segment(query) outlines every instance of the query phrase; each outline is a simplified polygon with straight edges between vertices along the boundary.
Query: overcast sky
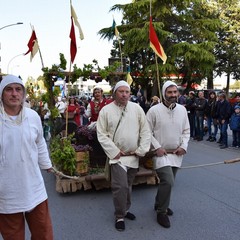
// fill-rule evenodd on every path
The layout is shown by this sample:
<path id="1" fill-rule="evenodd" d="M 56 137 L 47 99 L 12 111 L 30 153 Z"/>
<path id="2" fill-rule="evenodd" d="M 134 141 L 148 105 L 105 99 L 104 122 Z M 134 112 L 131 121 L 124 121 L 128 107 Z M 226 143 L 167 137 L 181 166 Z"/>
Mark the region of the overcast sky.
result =
<path id="1" fill-rule="evenodd" d="M 69 35 L 71 23 L 70 16 L 70 0 L 23 0 L 19 1 L 13 0 L 4 1 L 2 0 L 0 4 L 1 14 L 1 19 L 0 28 L 10 24 L 19 22 L 23 22 L 23 25 L 17 25 L 5 28 L 0 31 L 0 42 L 1 46 L 0 53 L 1 58 L 0 67 L 3 73 L 7 73 L 21 76 L 25 81 L 29 75 L 35 78 L 42 74 L 41 68 L 42 66 L 39 54 L 34 57 L 32 62 L 30 62 L 30 55 L 23 56 L 22 54 L 28 52 L 27 44 L 30 38 L 32 32 L 30 24 L 34 26 L 43 58 L 44 66 L 48 67 L 59 63 L 59 53 L 63 53 L 68 62 L 67 67 L 69 69 L 70 49 L 70 40 Z M 122 16 L 119 12 L 109 12 L 110 8 L 116 4 L 123 4 L 132 2 L 132 0 L 90 0 L 86 1 L 80 0 L 72 0 L 72 4 L 78 17 L 79 22 L 82 28 L 85 37 L 84 40 L 77 39 L 78 51 L 74 62 L 79 67 L 91 63 L 93 59 L 97 59 L 101 67 L 108 66 L 108 60 L 112 46 L 112 42 L 101 39 L 97 32 L 103 28 L 112 26 L 113 19 L 113 15 L 117 25 L 120 25 Z M 76 36 L 79 34 L 76 31 Z"/>

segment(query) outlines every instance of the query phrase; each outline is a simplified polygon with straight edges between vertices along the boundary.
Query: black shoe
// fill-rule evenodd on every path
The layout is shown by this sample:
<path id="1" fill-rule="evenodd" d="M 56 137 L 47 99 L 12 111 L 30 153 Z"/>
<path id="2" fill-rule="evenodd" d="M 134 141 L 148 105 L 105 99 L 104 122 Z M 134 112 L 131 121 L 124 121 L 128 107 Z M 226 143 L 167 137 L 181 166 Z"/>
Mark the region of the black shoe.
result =
<path id="1" fill-rule="evenodd" d="M 209 136 L 206 140 L 207 141 L 211 141 L 212 137 Z"/>
<path id="2" fill-rule="evenodd" d="M 202 138 L 198 138 L 197 141 L 202 141 L 204 139 Z"/>
<path id="3" fill-rule="evenodd" d="M 221 148 L 219 149 L 224 149 L 229 147 L 227 145 L 223 145 L 219 147 Z"/>
<path id="4" fill-rule="evenodd" d="M 127 215 L 126 213 L 125 218 L 129 219 L 130 220 L 135 220 L 136 218 L 137 217 L 133 214 L 129 212 L 127 212 Z"/>
<path id="5" fill-rule="evenodd" d="M 165 228 L 170 228 L 170 222 L 168 216 L 166 214 L 158 213 L 157 216 L 157 222 L 162 226 Z"/>
<path id="6" fill-rule="evenodd" d="M 165 213 L 169 216 L 172 216 L 173 215 L 173 211 L 169 208 L 167 208 L 167 212 Z M 157 211 L 157 205 L 154 205 L 154 210 Z"/>
<path id="7" fill-rule="evenodd" d="M 167 208 L 167 214 L 168 216 L 172 216 L 173 215 L 173 211 L 169 208 Z"/>
<path id="8" fill-rule="evenodd" d="M 124 220 L 118 220 L 120 221 L 116 220 L 115 224 L 115 228 L 119 231 L 124 231 L 125 229 L 125 225 Z"/>
<path id="9" fill-rule="evenodd" d="M 210 140 L 210 142 L 212 142 L 216 141 L 216 138 L 214 137 L 213 136 Z"/>

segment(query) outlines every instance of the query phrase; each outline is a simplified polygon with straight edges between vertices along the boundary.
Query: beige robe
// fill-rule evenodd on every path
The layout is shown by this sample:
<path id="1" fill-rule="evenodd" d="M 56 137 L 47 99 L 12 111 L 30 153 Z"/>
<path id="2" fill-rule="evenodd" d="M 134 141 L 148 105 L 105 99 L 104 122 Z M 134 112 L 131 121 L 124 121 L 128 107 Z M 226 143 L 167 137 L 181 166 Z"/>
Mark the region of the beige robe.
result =
<path id="1" fill-rule="evenodd" d="M 134 168 L 138 168 L 139 164 L 139 156 L 143 156 L 149 151 L 150 145 L 151 135 L 144 111 L 142 109 L 138 104 L 129 101 L 125 109 L 118 106 L 113 102 L 107 105 L 100 111 L 98 120 L 97 121 L 97 131 L 98 139 L 110 161 L 110 164 L 120 163 L 124 166 Z M 113 159 L 118 155 L 120 151 L 127 153 L 134 152 L 137 156 L 124 156 L 117 160 Z M 120 117 L 121 119 L 118 127 L 117 127 Z M 113 136 L 116 129 L 116 132 L 113 141 Z"/>
<path id="2" fill-rule="evenodd" d="M 171 110 L 162 103 L 156 105 L 149 109 L 147 113 L 147 120 L 149 124 L 152 135 L 152 139 L 151 141 L 153 149 L 157 149 L 161 147 L 165 149 L 176 149 L 180 147 L 187 151 L 188 143 L 190 136 L 190 129 L 189 122 L 186 109 L 184 106 L 177 104 L 175 108 Z M 169 166 L 180 167 L 182 163 L 183 156 L 178 156 L 175 154 L 168 154 L 161 157 L 153 157 L 154 163 L 154 168 L 157 169 L 165 166 Z"/>

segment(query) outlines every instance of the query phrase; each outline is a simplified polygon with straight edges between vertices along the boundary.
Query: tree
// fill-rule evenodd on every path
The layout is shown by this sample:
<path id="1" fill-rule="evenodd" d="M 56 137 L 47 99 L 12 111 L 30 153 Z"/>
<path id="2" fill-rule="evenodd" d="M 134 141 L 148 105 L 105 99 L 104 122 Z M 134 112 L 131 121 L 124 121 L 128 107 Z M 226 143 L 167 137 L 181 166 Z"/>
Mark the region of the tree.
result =
<path id="1" fill-rule="evenodd" d="M 200 83 L 202 79 L 208 76 L 212 72 L 215 61 L 213 50 L 217 41 L 217 37 L 215 33 L 219 26 L 219 20 L 208 11 L 205 4 L 198 0 L 192 1 L 162 1 L 152 0 L 152 10 L 153 24 L 159 39 L 168 57 L 167 63 L 162 66 L 161 59 L 158 68 L 162 79 L 165 79 L 172 74 L 179 76 L 183 76 L 182 80 L 182 84 L 187 83 L 189 89 L 193 82 Z M 149 47 L 149 40 L 148 36 L 149 26 L 149 0 L 139 0 L 130 4 L 120 5 L 116 5 L 111 8 L 112 11 L 120 9 L 123 13 L 123 18 L 122 25 L 118 27 L 120 33 L 123 52 L 131 61 L 131 71 L 138 73 L 134 80 L 145 82 L 150 85 L 156 83 L 154 75 L 156 71 L 155 59 L 155 55 Z M 102 38 L 111 39 L 111 28 L 106 28 L 98 31 Z"/>
<path id="2" fill-rule="evenodd" d="M 218 32 L 219 41 L 215 51 L 216 59 L 215 69 L 216 73 L 220 76 L 226 73 L 227 80 L 227 84 L 226 88 L 227 96 L 229 91 L 230 78 L 232 75 L 233 79 L 240 79 L 240 44 L 239 46 L 240 39 L 240 35 L 239 31 L 240 27 L 240 2 L 237 0 L 219 0 L 216 5 L 216 1 L 211 1 L 212 5 L 215 6 L 216 15 L 221 21 L 221 26 Z"/>

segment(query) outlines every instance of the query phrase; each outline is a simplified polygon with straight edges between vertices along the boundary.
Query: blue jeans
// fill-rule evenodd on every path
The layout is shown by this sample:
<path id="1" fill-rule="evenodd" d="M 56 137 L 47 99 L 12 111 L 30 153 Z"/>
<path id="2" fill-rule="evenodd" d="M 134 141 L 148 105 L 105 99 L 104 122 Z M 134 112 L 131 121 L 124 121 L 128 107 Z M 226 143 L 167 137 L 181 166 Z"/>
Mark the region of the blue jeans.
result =
<path id="1" fill-rule="evenodd" d="M 195 116 L 195 123 L 196 137 L 201 138 L 199 139 L 203 139 L 204 132 L 203 127 L 204 120 L 204 116 Z"/>
<path id="2" fill-rule="evenodd" d="M 225 121 L 222 125 L 221 120 L 219 126 L 222 139 L 220 140 L 222 140 L 222 144 L 226 145 L 227 147 L 228 145 L 228 133 L 227 135 L 228 123 Z"/>
<path id="3" fill-rule="evenodd" d="M 214 137 L 216 138 L 217 133 L 218 129 L 218 125 L 216 123 L 215 125 L 212 117 L 207 117 L 207 121 L 208 131 L 209 137 Z M 212 134 L 212 122 L 214 127 L 214 131 Z"/>

